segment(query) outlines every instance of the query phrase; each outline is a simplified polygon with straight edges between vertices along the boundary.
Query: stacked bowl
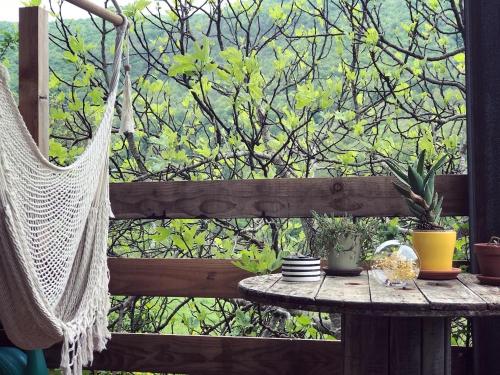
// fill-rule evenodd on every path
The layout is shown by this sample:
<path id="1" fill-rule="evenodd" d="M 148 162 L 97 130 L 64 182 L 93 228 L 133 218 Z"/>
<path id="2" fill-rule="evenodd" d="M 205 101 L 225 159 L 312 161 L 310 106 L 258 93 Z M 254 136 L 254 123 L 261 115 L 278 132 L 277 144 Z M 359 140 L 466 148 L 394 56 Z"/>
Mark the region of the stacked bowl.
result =
<path id="1" fill-rule="evenodd" d="M 282 276 L 284 281 L 301 282 L 320 281 L 321 272 L 320 269 L 320 257 L 297 256 L 295 257 L 287 257 L 283 258 L 282 271 Z"/>

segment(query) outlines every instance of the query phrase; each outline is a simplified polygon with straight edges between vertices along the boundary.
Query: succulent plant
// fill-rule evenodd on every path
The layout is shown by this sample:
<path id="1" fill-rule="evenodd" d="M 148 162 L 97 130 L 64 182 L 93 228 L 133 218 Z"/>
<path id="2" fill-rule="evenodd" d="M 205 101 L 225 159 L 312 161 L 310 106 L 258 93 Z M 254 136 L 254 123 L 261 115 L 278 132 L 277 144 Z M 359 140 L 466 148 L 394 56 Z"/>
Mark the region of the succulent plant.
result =
<path id="1" fill-rule="evenodd" d="M 435 179 L 436 173 L 444 164 L 447 157 L 443 156 L 427 169 L 425 166 L 425 150 L 420 153 L 416 162 L 413 166 L 409 165 L 406 174 L 397 164 L 392 161 L 386 161 L 387 165 L 400 182 L 394 184 L 395 187 L 404 198 L 408 205 L 410 211 L 415 217 L 417 222 L 416 229 L 425 230 L 443 229 L 438 223 L 441 215 L 443 198 L 439 196 L 435 189 Z"/>

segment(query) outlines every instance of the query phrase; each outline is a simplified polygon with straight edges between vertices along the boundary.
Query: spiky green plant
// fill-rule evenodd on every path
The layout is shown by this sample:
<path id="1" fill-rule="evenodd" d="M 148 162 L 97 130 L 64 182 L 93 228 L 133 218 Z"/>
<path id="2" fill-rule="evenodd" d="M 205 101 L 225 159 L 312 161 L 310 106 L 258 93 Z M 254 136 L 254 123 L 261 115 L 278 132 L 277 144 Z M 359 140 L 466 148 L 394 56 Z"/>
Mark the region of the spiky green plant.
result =
<path id="1" fill-rule="evenodd" d="M 411 213 L 415 216 L 416 222 L 416 229 L 423 230 L 443 229 L 438 223 L 442 209 L 443 196 L 439 196 L 435 189 L 435 180 L 436 172 L 443 166 L 446 161 L 447 157 L 443 156 L 427 169 L 425 166 L 425 150 L 420 153 L 416 162 L 413 166 L 409 165 L 406 173 L 395 163 L 391 161 L 386 161 L 387 165 L 400 182 L 393 185 L 404 198 L 407 203 Z"/>

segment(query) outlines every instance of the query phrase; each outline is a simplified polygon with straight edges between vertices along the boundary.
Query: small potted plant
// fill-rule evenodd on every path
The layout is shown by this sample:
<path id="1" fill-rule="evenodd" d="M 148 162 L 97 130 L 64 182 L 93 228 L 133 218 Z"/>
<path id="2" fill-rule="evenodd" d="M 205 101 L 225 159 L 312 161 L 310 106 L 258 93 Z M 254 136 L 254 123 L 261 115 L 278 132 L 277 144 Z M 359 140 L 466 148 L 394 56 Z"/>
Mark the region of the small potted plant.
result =
<path id="1" fill-rule="evenodd" d="M 476 276 L 483 283 L 496 285 L 500 285 L 500 237 L 492 237 L 488 243 L 480 243 L 474 244 L 474 250 L 478 263 L 481 274 Z"/>
<path id="2" fill-rule="evenodd" d="M 452 230 L 447 230 L 439 224 L 442 209 L 443 197 L 438 194 L 435 189 L 435 180 L 436 172 L 445 164 L 446 156 L 442 157 L 428 168 L 425 167 L 425 151 L 421 151 L 415 165 L 408 167 L 406 172 L 393 162 L 387 161 L 387 165 L 399 181 L 393 185 L 404 198 L 410 211 L 414 216 L 415 226 L 412 232 L 412 242 L 420 260 L 420 277 L 431 278 L 454 278 L 460 270 L 452 268 L 452 263 L 456 240 L 456 232 Z"/>
<path id="3" fill-rule="evenodd" d="M 375 227 L 371 221 L 359 219 L 357 220 L 347 216 L 337 217 L 313 213 L 315 225 L 315 233 L 311 240 L 311 253 L 316 256 L 327 258 L 328 262 L 328 272 L 335 274 L 359 274 L 362 270 L 358 265 L 362 254 L 362 250 L 368 241 L 372 239 Z"/>

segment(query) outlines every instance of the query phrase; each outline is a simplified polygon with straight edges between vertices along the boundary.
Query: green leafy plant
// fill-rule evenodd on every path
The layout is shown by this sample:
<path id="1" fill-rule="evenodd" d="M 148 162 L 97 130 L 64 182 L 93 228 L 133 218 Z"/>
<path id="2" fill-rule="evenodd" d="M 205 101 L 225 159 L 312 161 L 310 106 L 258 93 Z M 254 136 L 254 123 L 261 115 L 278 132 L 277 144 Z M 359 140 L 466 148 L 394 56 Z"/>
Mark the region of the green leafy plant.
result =
<path id="1" fill-rule="evenodd" d="M 394 184 L 395 187 L 404 198 L 408 205 L 410 212 L 415 216 L 416 222 L 416 229 L 423 230 L 431 230 L 442 229 L 443 227 L 439 225 L 439 221 L 442 209 L 443 196 L 439 196 L 435 189 L 435 180 L 436 172 L 443 166 L 447 159 L 446 155 L 440 158 L 427 169 L 425 166 L 425 150 L 420 153 L 415 165 L 408 165 L 407 173 L 392 161 L 386 161 L 387 165 L 400 182 Z"/>
<path id="2" fill-rule="evenodd" d="M 266 246 L 261 250 L 256 246 L 252 245 L 248 250 L 243 250 L 239 252 L 240 258 L 232 262 L 234 265 L 249 272 L 259 274 L 266 274 L 270 273 L 282 266 L 283 258 L 286 255 L 284 251 L 280 251 L 278 254 L 268 246 Z"/>
<path id="3" fill-rule="evenodd" d="M 325 257 L 333 251 L 340 252 L 345 250 L 341 244 L 348 236 L 356 237 L 360 243 L 363 249 L 370 248 L 375 235 L 377 226 L 375 221 L 370 219 L 355 219 L 349 216 L 343 216 L 335 217 L 331 215 L 323 215 L 313 212 L 315 232 L 311 240 L 311 255 Z"/>

